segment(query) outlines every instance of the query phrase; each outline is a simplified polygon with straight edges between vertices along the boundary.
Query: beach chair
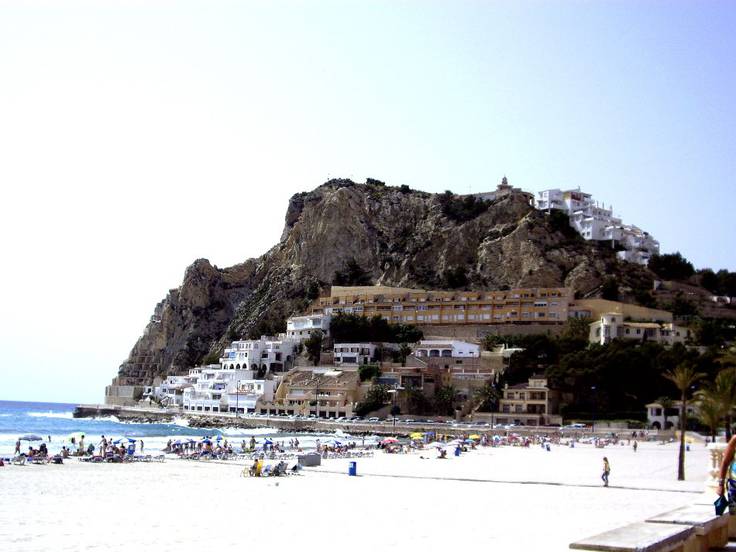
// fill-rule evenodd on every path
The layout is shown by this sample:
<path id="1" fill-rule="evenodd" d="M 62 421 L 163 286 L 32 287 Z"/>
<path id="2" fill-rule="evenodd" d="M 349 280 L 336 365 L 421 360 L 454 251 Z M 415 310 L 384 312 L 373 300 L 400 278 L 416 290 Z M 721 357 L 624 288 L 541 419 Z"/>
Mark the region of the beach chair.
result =
<path id="1" fill-rule="evenodd" d="M 273 475 L 272 470 L 273 468 L 271 464 L 269 464 L 264 467 L 260 475 L 263 477 L 267 477 Z"/>
<path id="2" fill-rule="evenodd" d="M 20 455 L 13 458 L 12 463 L 14 465 L 25 465 L 26 461 L 26 456 Z"/>

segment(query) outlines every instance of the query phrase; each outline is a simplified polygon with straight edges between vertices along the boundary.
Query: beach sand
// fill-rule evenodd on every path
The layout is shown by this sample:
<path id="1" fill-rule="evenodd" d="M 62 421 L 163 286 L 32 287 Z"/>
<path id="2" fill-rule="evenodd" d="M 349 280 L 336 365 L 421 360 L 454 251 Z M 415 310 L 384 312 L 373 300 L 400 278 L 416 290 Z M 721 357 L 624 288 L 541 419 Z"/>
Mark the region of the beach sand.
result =
<path id="1" fill-rule="evenodd" d="M 197 550 L 206 549 L 309 550 L 438 550 L 497 547 L 501 550 L 564 550 L 572 541 L 702 499 L 709 454 L 703 444 L 695 445 L 687 456 L 687 482 L 676 482 L 677 446 L 643 443 L 635 454 L 630 447 L 597 448 L 579 444 L 575 449 L 553 446 L 551 452 L 538 448 L 484 448 L 441 461 L 434 450 L 405 455 L 389 455 L 378 451 L 374 458 L 357 458 L 358 477 L 347 477 L 349 459 L 324 460 L 322 467 L 305 469 L 300 476 L 273 478 L 240 478 L 243 463 L 199 462 L 169 459 L 165 463 L 109 464 L 90 465 L 73 459 L 62 465 L 0 467 L 0 542 L 3 550 L 22 551 L 55 550 Z M 603 488 L 599 479 L 604 455 L 612 462 L 611 487 Z"/>

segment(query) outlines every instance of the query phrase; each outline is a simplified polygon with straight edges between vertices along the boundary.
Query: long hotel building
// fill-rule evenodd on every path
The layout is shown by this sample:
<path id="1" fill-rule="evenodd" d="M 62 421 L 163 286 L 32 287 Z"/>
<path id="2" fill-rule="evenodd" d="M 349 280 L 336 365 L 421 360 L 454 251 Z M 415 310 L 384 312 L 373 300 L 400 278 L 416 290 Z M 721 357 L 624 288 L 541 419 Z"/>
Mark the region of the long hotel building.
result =
<path id="1" fill-rule="evenodd" d="M 375 286 L 347 287 L 332 286 L 329 296 L 318 298 L 308 309 L 312 315 L 335 315 L 341 312 L 370 317 L 378 315 L 391 322 L 421 325 L 433 325 L 535 323 L 559 324 L 567 321 L 572 294 L 569 288 L 527 288 L 502 291 L 431 291 L 416 289 Z"/>

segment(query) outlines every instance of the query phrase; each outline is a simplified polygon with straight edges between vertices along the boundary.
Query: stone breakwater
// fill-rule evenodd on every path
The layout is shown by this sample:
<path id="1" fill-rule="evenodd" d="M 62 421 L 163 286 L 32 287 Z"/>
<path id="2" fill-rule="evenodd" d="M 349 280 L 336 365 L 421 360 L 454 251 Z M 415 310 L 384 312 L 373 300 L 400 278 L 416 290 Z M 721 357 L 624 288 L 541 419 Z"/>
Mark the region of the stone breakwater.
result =
<path id="1" fill-rule="evenodd" d="M 523 435 L 539 435 L 544 434 L 550 437 L 561 435 L 559 428 L 518 427 L 511 430 L 495 429 L 480 425 L 421 424 L 417 423 L 407 424 L 398 419 L 396 424 L 386 423 L 352 422 L 347 423 L 323 420 L 299 420 L 277 417 L 236 417 L 231 414 L 222 414 L 194 415 L 177 410 L 135 407 L 126 407 L 103 405 L 78 405 L 72 414 L 76 418 L 92 418 L 113 416 L 122 422 L 131 423 L 173 423 L 183 419 L 190 428 L 215 428 L 232 427 L 250 429 L 268 427 L 284 432 L 295 433 L 307 433 L 312 432 L 327 433 L 339 430 L 355 435 L 369 434 L 374 435 L 408 435 L 415 432 L 433 432 L 437 434 L 461 436 L 470 434 L 505 435 L 511 432 Z M 577 430 L 574 432 L 564 431 L 564 437 L 583 437 L 590 434 L 590 430 Z M 610 430 L 595 432 L 600 435 L 610 434 Z"/>

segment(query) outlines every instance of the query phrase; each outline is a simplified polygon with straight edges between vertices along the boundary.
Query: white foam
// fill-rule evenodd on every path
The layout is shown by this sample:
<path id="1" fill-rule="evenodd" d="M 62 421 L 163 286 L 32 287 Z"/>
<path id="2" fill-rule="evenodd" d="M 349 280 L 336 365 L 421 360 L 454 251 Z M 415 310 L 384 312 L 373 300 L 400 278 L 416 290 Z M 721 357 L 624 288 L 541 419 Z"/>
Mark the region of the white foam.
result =
<path id="1" fill-rule="evenodd" d="M 61 418 L 66 419 L 73 419 L 73 412 L 70 411 L 66 412 L 60 412 L 48 411 L 46 412 L 27 412 L 27 415 L 33 417 Z"/>

